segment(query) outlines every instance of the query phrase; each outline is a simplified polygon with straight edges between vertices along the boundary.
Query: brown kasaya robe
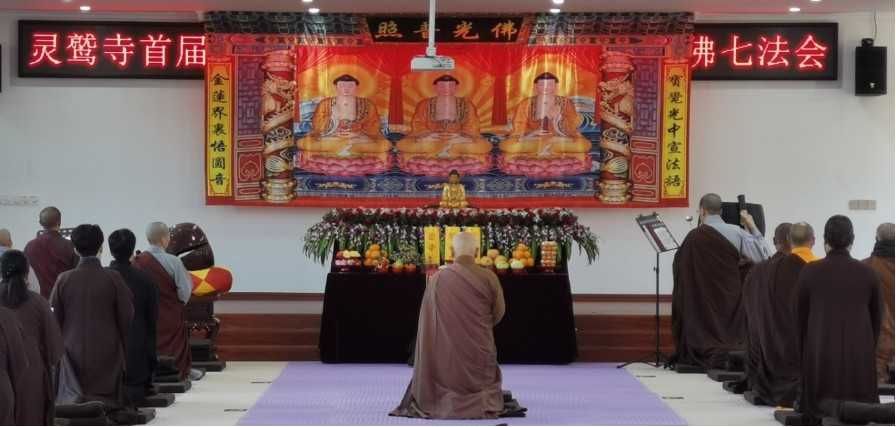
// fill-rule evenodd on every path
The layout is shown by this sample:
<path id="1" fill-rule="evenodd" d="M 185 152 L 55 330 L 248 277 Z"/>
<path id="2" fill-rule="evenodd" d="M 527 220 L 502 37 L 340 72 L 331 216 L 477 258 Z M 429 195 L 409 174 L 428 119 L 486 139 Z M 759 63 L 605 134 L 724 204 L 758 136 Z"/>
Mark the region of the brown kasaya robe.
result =
<path id="1" fill-rule="evenodd" d="M 879 404 L 878 387 L 875 365 L 875 348 L 880 329 L 882 304 L 880 293 L 879 279 L 871 268 L 852 258 L 845 249 L 829 251 L 825 259 L 805 265 L 798 280 L 798 302 L 797 306 L 801 359 L 801 388 L 797 410 L 815 419 L 820 419 L 829 414 L 823 408 L 831 407 L 824 402 L 844 400 Z"/>
<path id="2" fill-rule="evenodd" d="M 150 252 L 141 252 L 134 260 L 134 267 L 148 274 L 151 279 L 158 287 L 159 292 L 158 307 L 158 318 L 156 326 L 157 339 L 156 340 L 157 352 L 159 356 L 173 356 L 182 380 L 187 378 L 190 372 L 191 356 L 188 331 L 185 324 L 186 316 L 186 310 L 185 306 L 178 297 L 176 285 L 174 279 L 155 258 Z"/>
<path id="3" fill-rule="evenodd" d="M 104 268 L 96 257 L 81 258 L 78 267 L 60 275 L 50 300 L 54 314 L 62 331 L 65 350 L 76 374 L 84 397 L 88 400 L 99 400 L 115 407 L 122 406 L 124 397 L 124 379 L 127 336 L 133 314 L 132 295 L 119 274 L 113 270 Z"/>
<path id="4" fill-rule="evenodd" d="M 764 400 L 777 406 L 792 407 L 798 391 L 800 376 L 800 370 L 797 323 L 796 319 L 797 283 L 800 272 L 806 264 L 798 255 L 778 253 L 770 259 L 755 265 L 751 270 L 744 284 L 744 307 L 747 323 L 747 342 L 745 365 L 749 388 Z"/>
<path id="5" fill-rule="evenodd" d="M 889 379 L 888 364 L 894 363 L 894 317 L 894 299 L 896 299 L 894 295 L 894 257 L 873 256 L 862 261 L 875 271 L 880 279 L 881 297 L 884 303 L 880 333 L 876 355 L 877 361 L 877 375 L 879 383 L 886 383 Z"/>
<path id="6" fill-rule="evenodd" d="M 501 387 L 501 372 L 497 362 L 497 352 L 493 335 L 493 327 L 503 316 L 503 294 L 496 274 L 475 265 L 472 256 L 459 256 L 454 263 L 433 275 L 424 294 L 418 324 L 413 377 L 399 406 L 390 414 L 396 416 L 442 419 L 471 419 L 496 418 L 507 413 Z"/>
<path id="7" fill-rule="evenodd" d="M 40 287 L 40 294 L 48 300 L 58 277 L 61 273 L 74 268 L 78 265 L 79 258 L 74 250 L 73 244 L 62 236 L 59 231 L 47 231 L 31 241 L 25 246 L 24 251 L 30 265 L 38 279 Z"/>
<path id="8" fill-rule="evenodd" d="M 673 266 L 673 279 L 672 330 L 676 348 L 675 363 L 701 366 L 706 369 L 718 369 L 723 367 L 730 351 L 741 349 L 745 338 L 745 318 L 742 305 L 742 279 L 745 272 L 738 249 L 710 225 L 701 225 L 688 234 L 674 257 Z"/>
<path id="9" fill-rule="evenodd" d="M 27 380 L 26 372 L 30 365 L 25 348 L 22 328 L 15 314 L 8 309 L 0 306 L 0 425 L 16 425 L 16 408 L 19 403 L 19 391 L 25 389 Z"/>
<path id="10" fill-rule="evenodd" d="M 16 413 L 17 425 L 53 425 L 53 411 L 56 394 L 52 373 L 62 357 L 63 345 L 61 333 L 47 301 L 38 294 L 31 292 L 27 300 L 16 308 L 9 308 L 16 316 L 22 325 L 26 352 L 30 365 L 25 372 L 26 381 L 23 388 L 16 392 L 22 398 L 17 400 Z M 6 291 L 6 284 L 0 284 L 0 294 Z"/>

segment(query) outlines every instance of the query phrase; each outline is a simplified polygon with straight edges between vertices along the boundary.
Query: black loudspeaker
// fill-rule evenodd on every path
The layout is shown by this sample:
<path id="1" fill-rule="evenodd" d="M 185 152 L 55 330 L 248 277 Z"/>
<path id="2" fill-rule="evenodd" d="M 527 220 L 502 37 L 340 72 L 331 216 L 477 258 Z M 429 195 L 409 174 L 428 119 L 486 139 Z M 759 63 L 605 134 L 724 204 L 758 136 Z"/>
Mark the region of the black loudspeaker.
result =
<path id="1" fill-rule="evenodd" d="M 724 222 L 731 224 L 740 226 L 740 221 L 739 204 L 736 202 L 723 202 L 721 216 Z M 753 216 L 754 221 L 761 234 L 764 236 L 766 231 L 763 208 L 761 204 L 746 203 L 746 209 L 749 214 Z"/>
<path id="2" fill-rule="evenodd" d="M 862 39 L 862 46 L 855 47 L 855 91 L 856 95 L 883 95 L 887 93 L 887 58 L 886 47 L 878 46 L 873 46 L 873 39 Z"/>

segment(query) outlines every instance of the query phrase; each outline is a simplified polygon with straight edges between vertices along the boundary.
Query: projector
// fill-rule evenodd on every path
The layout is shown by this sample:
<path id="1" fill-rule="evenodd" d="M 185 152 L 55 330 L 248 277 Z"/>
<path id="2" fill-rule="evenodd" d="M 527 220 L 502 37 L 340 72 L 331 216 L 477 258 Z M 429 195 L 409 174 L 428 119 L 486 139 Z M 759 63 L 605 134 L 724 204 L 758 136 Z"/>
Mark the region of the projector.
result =
<path id="1" fill-rule="evenodd" d="M 410 66 L 412 71 L 444 71 L 453 70 L 455 67 L 455 62 L 451 57 L 445 56 L 432 56 L 420 55 L 413 58 Z"/>

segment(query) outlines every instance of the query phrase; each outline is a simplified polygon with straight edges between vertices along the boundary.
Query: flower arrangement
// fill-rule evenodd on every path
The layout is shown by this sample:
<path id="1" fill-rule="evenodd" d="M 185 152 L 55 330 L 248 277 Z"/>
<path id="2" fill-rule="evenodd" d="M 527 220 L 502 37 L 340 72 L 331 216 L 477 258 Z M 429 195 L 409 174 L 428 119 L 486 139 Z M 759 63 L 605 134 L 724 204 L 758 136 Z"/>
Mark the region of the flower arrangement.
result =
<path id="1" fill-rule="evenodd" d="M 482 249 L 494 248 L 509 254 L 520 242 L 539 251 L 541 241 L 556 241 L 559 245 L 558 260 L 566 260 L 571 256 L 572 242 L 576 243 L 580 253 L 584 252 L 589 263 L 593 263 L 599 255 L 598 238 L 588 227 L 579 223 L 577 216 L 567 209 L 504 209 L 490 210 L 468 209 L 404 208 L 395 209 L 387 208 L 372 209 L 354 208 L 332 210 L 323 216 L 322 221 L 309 228 L 304 235 L 304 254 L 324 265 L 336 250 L 360 250 L 373 243 L 381 244 L 390 253 L 397 253 L 404 242 L 413 244 L 418 254 L 423 250 L 423 228 L 427 226 L 480 226 L 482 233 Z"/>

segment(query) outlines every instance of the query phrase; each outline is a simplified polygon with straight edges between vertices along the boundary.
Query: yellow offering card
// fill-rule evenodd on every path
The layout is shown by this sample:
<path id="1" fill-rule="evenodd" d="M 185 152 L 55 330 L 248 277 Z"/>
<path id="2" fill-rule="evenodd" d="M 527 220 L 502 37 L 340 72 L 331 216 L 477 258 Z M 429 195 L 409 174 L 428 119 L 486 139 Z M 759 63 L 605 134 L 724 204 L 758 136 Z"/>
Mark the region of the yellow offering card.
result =
<path id="1" fill-rule="evenodd" d="M 481 231 L 480 227 L 476 226 L 471 226 L 467 227 L 464 227 L 464 231 L 472 234 L 475 236 L 476 240 L 479 244 L 476 255 L 476 259 L 479 259 L 481 256 Z"/>
<path id="2" fill-rule="evenodd" d="M 444 248 L 445 246 L 444 257 L 445 261 L 453 261 L 453 251 L 452 245 L 453 237 L 457 234 L 461 232 L 460 227 L 454 226 L 445 226 L 445 240 Z"/>
<path id="3" fill-rule="evenodd" d="M 424 228 L 424 265 L 440 265 L 441 261 L 440 240 L 440 227 L 436 226 L 428 226 Z"/>

